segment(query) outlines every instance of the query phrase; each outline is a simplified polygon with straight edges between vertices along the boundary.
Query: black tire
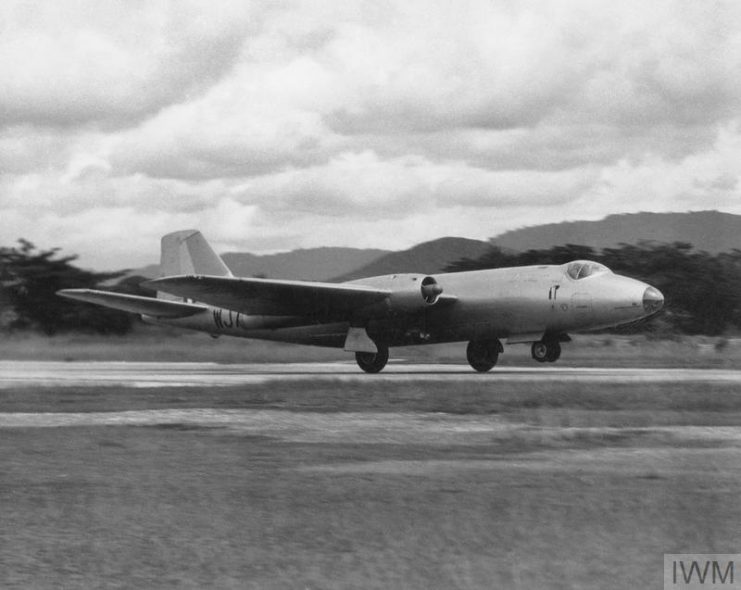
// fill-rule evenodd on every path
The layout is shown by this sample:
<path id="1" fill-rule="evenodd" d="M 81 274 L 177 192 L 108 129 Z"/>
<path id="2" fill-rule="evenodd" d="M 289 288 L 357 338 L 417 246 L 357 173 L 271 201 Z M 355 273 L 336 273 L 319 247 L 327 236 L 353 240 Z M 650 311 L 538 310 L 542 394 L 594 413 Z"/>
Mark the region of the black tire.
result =
<path id="1" fill-rule="evenodd" d="M 493 341 L 469 341 L 467 348 L 467 359 L 471 367 L 478 372 L 488 372 L 496 365 L 500 350 L 501 344 L 497 340 Z"/>
<path id="2" fill-rule="evenodd" d="M 532 358 L 538 362 L 543 363 L 547 361 L 549 350 L 549 346 L 547 342 L 541 341 L 533 342 L 531 349 L 531 354 Z"/>
<path id="3" fill-rule="evenodd" d="M 366 373 L 378 373 L 386 366 L 389 356 L 389 347 L 376 344 L 378 350 L 376 353 L 366 352 L 356 352 L 355 355 L 358 366 Z"/>
<path id="4" fill-rule="evenodd" d="M 547 344 L 548 352 L 546 358 L 546 362 L 552 363 L 557 361 L 560 357 L 561 353 L 561 344 L 557 341 L 552 341 Z"/>

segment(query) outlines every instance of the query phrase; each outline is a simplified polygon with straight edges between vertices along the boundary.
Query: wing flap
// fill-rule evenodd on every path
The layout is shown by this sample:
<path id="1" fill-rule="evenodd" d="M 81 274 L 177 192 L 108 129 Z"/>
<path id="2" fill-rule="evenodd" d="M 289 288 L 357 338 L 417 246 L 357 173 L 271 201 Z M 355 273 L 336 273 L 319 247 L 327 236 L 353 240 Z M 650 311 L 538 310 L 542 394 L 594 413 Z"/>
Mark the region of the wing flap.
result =
<path id="1" fill-rule="evenodd" d="M 322 320 L 347 318 L 355 311 L 384 301 L 389 295 L 390 291 L 369 286 L 301 281 L 222 277 L 197 275 L 166 277 L 145 282 L 147 287 L 200 301 L 214 306 L 221 307 L 248 314 L 269 315 L 298 315 L 321 318 Z"/>
<path id="2" fill-rule="evenodd" d="M 88 289 L 66 289 L 56 292 L 60 296 L 79 301 L 96 304 L 123 311 L 164 318 L 177 318 L 191 316 L 207 308 L 203 306 L 185 303 L 139 296 Z"/>

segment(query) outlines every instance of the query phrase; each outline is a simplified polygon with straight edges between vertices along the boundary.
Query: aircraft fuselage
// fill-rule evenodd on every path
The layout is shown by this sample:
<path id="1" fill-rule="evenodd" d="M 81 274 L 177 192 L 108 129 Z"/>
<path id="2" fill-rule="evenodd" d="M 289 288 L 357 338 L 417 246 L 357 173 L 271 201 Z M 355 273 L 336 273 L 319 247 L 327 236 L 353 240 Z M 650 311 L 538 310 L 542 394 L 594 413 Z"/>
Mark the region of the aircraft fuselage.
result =
<path id="1" fill-rule="evenodd" d="M 147 321 L 203 331 L 215 335 L 225 335 L 336 347 L 343 347 L 351 324 L 363 325 L 371 339 L 389 346 L 502 338 L 509 342 L 535 342 L 549 335 L 594 330 L 632 322 L 655 312 L 660 308 L 663 298 L 657 290 L 640 281 L 615 274 L 600 265 L 584 260 L 565 265 L 544 265 L 428 275 L 418 274 L 399 274 L 365 278 L 351 283 L 392 290 L 393 294 L 410 294 L 405 299 L 389 297 L 386 302 L 358 315 L 356 321 L 335 321 L 318 313 L 308 316 L 258 316 L 212 307 L 190 317 L 175 319 L 160 319 L 144 316 Z M 418 288 L 430 275 L 443 292 L 457 295 L 454 303 L 438 301 L 427 304 L 419 298 Z M 591 273 L 576 274 L 590 267 Z"/>
<path id="2" fill-rule="evenodd" d="M 555 362 L 561 356 L 561 342 L 568 341 L 568 332 L 588 331 L 630 323 L 655 313 L 663 307 L 663 294 L 646 283 L 615 274 L 597 262 L 579 260 L 560 265 L 543 265 L 428 275 L 407 273 L 370 277 L 344 283 L 235 277 L 198 230 L 180 230 L 161 237 L 160 277 L 142 284 L 158 293 L 156 298 L 88 289 L 63 289 L 59 296 L 143 315 L 144 321 L 202 331 L 215 336 L 223 335 L 343 348 L 355 354 L 359 368 L 373 374 L 383 369 L 389 359 L 389 347 L 418 344 L 468 341 L 466 356 L 471 367 L 483 373 L 494 367 L 505 343 L 531 343 L 531 355 L 536 362 Z"/>

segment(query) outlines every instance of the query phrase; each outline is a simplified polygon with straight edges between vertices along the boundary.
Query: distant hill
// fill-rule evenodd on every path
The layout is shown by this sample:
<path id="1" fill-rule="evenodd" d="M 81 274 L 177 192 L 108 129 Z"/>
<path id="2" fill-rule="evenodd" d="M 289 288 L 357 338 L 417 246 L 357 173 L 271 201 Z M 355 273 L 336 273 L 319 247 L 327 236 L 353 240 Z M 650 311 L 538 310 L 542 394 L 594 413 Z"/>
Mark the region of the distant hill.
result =
<path id="1" fill-rule="evenodd" d="M 236 276 L 247 277 L 259 276 L 267 278 L 326 281 L 341 273 L 347 273 L 359 267 L 364 266 L 389 253 L 389 250 L 373 249 L 362 249 L 338 247 L 320 247 L 266 255 L 233 252 L 221 254 L 222 258 Z M 131 270 L 126 276 L 142 276 L 148 278 L 159 277 L 159 265 L 155 264 Z"/>
<path id="2" fill-rule="evenodd" d="M 491 247 L 489 242 L 456 237 L 446 237 L 417 245 L 407 250 L 389 253 L 368 264 L 350 272 L 336 276 L 335 280 L 346 281 L 364 277 L 407 272 L 416 272 L 428 274 L 440 272 L 450 263 L 462 258 L 477 258 L 485 253 Z"/>
<path id="3" fill-rule="evenodd" d="M 644 240 L 669 243 L 679 241 L 692 243 L 697 249 L 715 254 L 741 248 L 741 216 L 711 211 L 683 213 L 646 213 L 611 215 L 600 221 L 578 221 L 534 226 L 507 232 L 493 238 L 490 242 L 456 237 L 447 237 L 423 243 L 406 250 L 394 252 L 378 249 L 332 248 L 328 247 L 297 250 L 269 255 L 256 255 L 248 253 L 227 253 L 222 256 L 236 276 L 264 276 L 270 278 L 326 281 L 331 280 L 351 280 L 364 277 L 404 272 L 439 273 L 450 263 L 463 258 L 477 258 L 486 252 L 491 244 L 513 251 L 548 248 L 569 243 L 590 246 L 596 249 L 617 246 L 622 243 L 634 244 Z M 152 278 L 158 276 L 158 264 L 129 271 L 128 276 L 137 275 Z"/>
<path id="4" fill-rule="evenodd" d="M 371 263 L 376 260 L 389 254 L 388 250 L 330 247 L 303 249 L 288 252 L 259 256 L 247 253 L 224 253 L 222 258 L 235 275 L 247 277 L 260 276 L 267 278 L 325 281 L 341 274 L 350 272 L 357 268 Z"/>
<path id="5" fill-rule="evenodd" d="M 544 249 L 569 243 L 590 246 L 596 249 L 617 246 L 622 243 L 635 244 L 643 240 L 670 243 L 679 241 L 693 244 L 696 248 L 713 254 L 730 251 L 735 248 L 741 249 L 741 216 L 713 211 L 682 213 L 648 213 L 611 215 L 600 221 L 579 221 L 540 225 L 506 232 L 491 239 L 492 244 L 508 250 L 523 251 L 531 249 Z"/>
<path id="6" fill-rule="evenodd" d="M 236 276 L 252 277 L 259 276 L 268 278 L 325 281 L 342 281 L 365 277 L 403 272 L 439 273 L 450 263 L 461 258 L 478 258 L 490 247 L 488 242 L 463 238 L 447 237 L 423 243 L 406 250 L 393 252 L 377 249 L 335 248 L 331 247 L 307 249 L 268 255 L 256 255 L 248 253 L 224 253 L 222 258 Z M 151 265 L 129 271 L 128 276 L 141 276 L 153 278 L 159 275 L 159 265 Z"/>

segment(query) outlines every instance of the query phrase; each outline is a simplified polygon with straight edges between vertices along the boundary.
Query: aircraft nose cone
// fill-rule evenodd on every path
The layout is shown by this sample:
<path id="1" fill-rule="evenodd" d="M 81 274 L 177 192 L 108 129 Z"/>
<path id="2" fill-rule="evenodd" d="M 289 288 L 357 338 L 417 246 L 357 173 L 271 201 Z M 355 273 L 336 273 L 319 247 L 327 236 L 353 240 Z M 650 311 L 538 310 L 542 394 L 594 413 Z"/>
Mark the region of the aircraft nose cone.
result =
<path id="1" fill-rule="evenodd" d="M 653 287 L 649 287 L 644 291 L 643 298 L 643 306 L 646 312 L 650 313 L 654 313 L 658 311 L 663 307 L 664 301 L 663 294 L 657 289 Z"/>

